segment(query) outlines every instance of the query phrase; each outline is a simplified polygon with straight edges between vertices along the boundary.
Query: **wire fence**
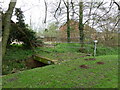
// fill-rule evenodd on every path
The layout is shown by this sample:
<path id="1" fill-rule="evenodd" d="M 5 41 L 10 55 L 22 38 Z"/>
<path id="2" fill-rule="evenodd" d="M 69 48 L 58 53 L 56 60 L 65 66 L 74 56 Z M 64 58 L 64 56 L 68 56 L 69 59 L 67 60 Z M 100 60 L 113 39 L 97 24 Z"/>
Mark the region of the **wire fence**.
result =
<path id="1" fill-rule="evenodd" d="M 67 40 L 67 38 L 49 38 L 51 37 L 47 38 L 46 40 L 46 38 L 43 40 L 45 44 L 44 46 L 49 48 L 52 47 L 56 50 L 57 46 L 57 45 L 61 45 L 61 48 L 66 49 L 72 50 L 73 49 L 77 51 L 78 50 L 79 51 L 81 47 L 81 45 L 83 45 L 82 49 L 86 49 L 85 50 L 86 53 L 90 53 L 92 48 L 92 51 L 94 51 L 94 41 L 92 41 L 81 43 L 79 39 L 80 38 L 72 38 L 71 42 L 68 43 Z M 75 40 L 76 39 L 78 40 Z"/>
<path id="2" fill-rule="evenodd" d="M 116 47 L 120 46 L 119 41 L 119 37 L 116 37 L 115 41 L 114 39 L 108 39 L 110 38 L 106 39 L 102 39 L 102 38 L 97 39 L 98 41 L 98 43 L 96 44 L 103 45 L 112 47 Z M 47 37 L 40 39 L 43 40 L 45 42 L 58 43 L 68 43 L 67 40 L 67 38 L 51 37 Z M 80 42 L 80 38 L 79 37 L 73 38 L 74 37 L 70 38 L 70 43 L 78 43 L 83 44 Z M 90 38 L 88 40 L 84 40 L 84 44 L 93 44 L 94 42 L 94 40 Z"/>

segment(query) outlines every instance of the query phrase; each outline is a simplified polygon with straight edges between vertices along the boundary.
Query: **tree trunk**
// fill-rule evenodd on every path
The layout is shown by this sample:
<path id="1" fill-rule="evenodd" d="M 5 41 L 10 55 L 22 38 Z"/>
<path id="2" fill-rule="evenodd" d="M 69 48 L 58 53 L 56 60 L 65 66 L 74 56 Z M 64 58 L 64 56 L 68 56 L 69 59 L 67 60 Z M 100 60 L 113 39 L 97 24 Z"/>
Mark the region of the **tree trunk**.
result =
<path id="1" fill-rule="evenodd" d="M 0 77 L 2 75 L 2 40 L 1 40 L 2 39 L 2 12 L 0 7 Z M 2 79 L 0 79 L 0 82 L 2 82 Z M 3 88 L 0 86 L 0 89 Z M 1 84 L 0 84 L 1 85 Z"/>
<path id="2" fill-rule="evenodd" d="M 5 14 L 5 19 L 3 25 L 4 23 L 4 29 L 2 41 L 2 56 L 3 58 L 6 52 L 7 41 L 8 41 L 10 30 L 11 19 L 14 7 L 15 7 L 16 3 L 17 2 L 12 2 L 12 0 L 11 0 L 9 6 L 9 7 L 6 13 Z M 15 1 L 16 1 L 17 0 L 15 0 Z"/>
<path id="3" fill-rule="evenodd" d="M 83 2 L 81 2 L 83 1 L 79 2 L 79 31 L 80 39 L 81 47 L 83 47 L 84 39 L 84 35 L 83 28 L 84 30 L 83 19 Z"/>
<path id="4" fill-rule="evenodd" d="M 69 0 L 67 0 L 67 41 L 69 44 L 70 40 L 70 23 L 69 20 L 70 22 L 69 17 Z"/>

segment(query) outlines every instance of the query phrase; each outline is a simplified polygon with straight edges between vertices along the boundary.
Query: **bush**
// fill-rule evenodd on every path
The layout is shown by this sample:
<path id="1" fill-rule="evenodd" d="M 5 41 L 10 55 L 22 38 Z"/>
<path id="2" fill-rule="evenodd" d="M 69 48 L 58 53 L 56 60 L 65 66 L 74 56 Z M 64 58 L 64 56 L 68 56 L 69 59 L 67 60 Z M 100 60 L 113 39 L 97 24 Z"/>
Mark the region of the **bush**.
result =
<path id="1" fill-rule="evenodd" d="M 8 42 L 8 47 L 12 41 L 13 42 L 16 38 L 18 41 L 22 41 L 24 43 L 23 46 L 27 48 L 31 48 L 36 45 L 33 44 L 37 41 L 37 38 L 35 36 L 36 33 L 32 30 L 29 28 L 28 28 L 27 24 L 25 28 L 20 28 L 17 24 L 13 23 L 12 22 L 11 29 L 11 30 Z"/>

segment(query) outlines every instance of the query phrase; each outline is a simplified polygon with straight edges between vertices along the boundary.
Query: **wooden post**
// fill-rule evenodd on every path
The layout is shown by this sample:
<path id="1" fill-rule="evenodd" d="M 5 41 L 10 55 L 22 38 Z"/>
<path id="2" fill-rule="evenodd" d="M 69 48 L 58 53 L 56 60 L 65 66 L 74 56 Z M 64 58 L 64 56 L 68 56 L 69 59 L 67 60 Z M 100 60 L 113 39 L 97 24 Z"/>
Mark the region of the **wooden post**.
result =
<path id="1" fill-rule="evenodd" d="M 97 46 L 96 48 L 96 43 L 99 41 L 95 40 L 94 41 L 94 58 L 96 55 L 96 50 Z"/>

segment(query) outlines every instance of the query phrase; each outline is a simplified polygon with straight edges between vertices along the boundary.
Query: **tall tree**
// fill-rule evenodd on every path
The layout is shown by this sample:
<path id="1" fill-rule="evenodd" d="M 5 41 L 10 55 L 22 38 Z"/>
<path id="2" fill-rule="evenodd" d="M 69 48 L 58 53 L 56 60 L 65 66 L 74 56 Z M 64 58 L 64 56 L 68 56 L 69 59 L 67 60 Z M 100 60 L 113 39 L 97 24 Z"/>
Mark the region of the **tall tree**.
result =
<path id="1" fill-rule="evenodd" d="M 4 57 L 6 50 L 7 42 L 9 37 L 10 29 L 11 19 L 14 8 L 16 4 L 16 1 L 18 0 L 14 0 L 14 3 L 13 0 L 11 0 L 9 4 L 9 7 L 5 14 L 5 19 L 3 25 L 4 23 L 4 29 L 2 41 L 2 57 Z"/>
<path id="2" fill-rule="evenodd" d="M 69 44 L 70 40 L 70 25 L 69 12 L 69 0 L 67 0 L 67 5 L 66 2 L 63 0 L 65 5 L 67 9 L 67 41 Z"/>
<path id="3" fill-rule="evenodd" d="M 84 35 L 83 28 L 84 30 L 83 17 L 83 2 L 81 2 L 83 1 L 79 2 L 79 26 L 80 38 L 80 42 L 82 45 L 83 48 Z"/>
<path id="4" fill-rule="evenodd" d="M 70 23 L 69 20 L 70 22 L 69 15 L 69 0 L 67 0 L 67 41 L 69 44 L 70 40 Z"/>
<path id="5" fill-rule="evenodd" d="M 2 75 L 2 71 L 1 66 L 2 68 L 2 62 L 1 64 L 2 60 L 2 40 L 1 42 L 2 36 L 2 11 L 0 7 L 0 75 Z M 0 79 L 0 82 L 2 82 L 2 79 Z M 0 90 L 2 88 L 0 85 Z"/>

